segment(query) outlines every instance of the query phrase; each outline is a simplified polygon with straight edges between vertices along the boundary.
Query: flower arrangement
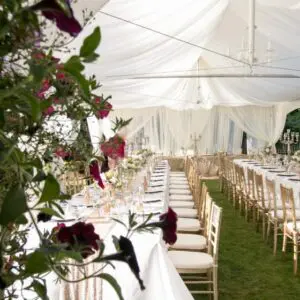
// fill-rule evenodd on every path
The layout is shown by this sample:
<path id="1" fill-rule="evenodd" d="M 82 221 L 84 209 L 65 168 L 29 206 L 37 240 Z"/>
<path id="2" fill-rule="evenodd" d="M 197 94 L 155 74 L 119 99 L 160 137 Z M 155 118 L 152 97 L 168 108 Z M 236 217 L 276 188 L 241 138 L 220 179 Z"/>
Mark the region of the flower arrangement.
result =
<path id="1" fill-rule="evenodd" d="M 47 299 L 47 287 L 45 277 L 49 272 L 54 272 L 58 279 L 71 282 L 68 276 L 71 266 L 79 269 L 78 273 L 83 275 L 75 281 L 78 282 L 96 277 L 108 281 L 116 290 L 122 300 L 120 288 L 112 276 L 104 272 L 105 266 L 115 260 L 124 261 L 136 276 L 142 289 L 144 287 L 139 275 L 139 269 L 133 246 L 128 237 L 116 238 L 116 252 L 108 256 L 103 255 L 105 244 L 91 223 L 79 222 L 69 226 L 63 223 L 64 213 L 62 202 L 71 197 L 62 192 L 59 181 L 51 164 L 57 158 L 68 162 L 67 167 L 71 169 L 79 152 L 82 161 L 89 169 L 91 176 L 100 187 L 104 188 L 100 173 L 99 160 L 105 165 L 109 157 L 115 159 L 124 158 L 125 141 L 117 132 L 131 121 L 116 118 L 113 129 L 115 136 L 101 142 L 99 146 L 103 153 L 101 157 L 95 155 L 91 146 L 82 143 L 82 139 L 77 139 L 79 128 L 89 116 L 94 115 L 100 119 L 107 117 L 112 108 L 108 98 L 98 93 L 100 86 L 94 76 L 88 77 L 84 75 L 85 65 L 94 61 L 100 56 L 95 51 L 99 46 L 101 34 L 99 26 L 85 39 L 78 53 L 63 62 L 53 55 L 53 50 L 63 49 L 65 35 L 61 35 L 61 31 L 73 37 L 81 31 L 82 25 L 75 19 L 69 0 L 37 0 L 30 6 L 27 0 L 2 0 L 0 4 L 1 31 L 0 40 L 1 49 L 0 54 L 0 187 L 0 299 L 20 299 L 15 283 L 22 291 L 27 290 L 35 293 L 37 298 Z M 150 219 L 142 224 L 132 223 L 128 226 L 131 232 L 142 232 L 149 228 L 161 227 L 165 231 L 170 221 L 164 217 L 161 221 L 156 224 L 149 225 Z M 58 43 L 52 42 L 44 33 L 44 25 L 48 22 L 54 23 L 58 27 L 57 37 Z M 38 222 L 48 222 L 55 215 L 62 223 L 49 232 L 41 232 Z M 33 229 L 38 236 L 40 241 L 30 251 L 26 246 Z M 92 274 L 85 273 L 85 266 L 90 263 L 99 264 L 99 268 Z"/>
<path id="2" fill-rule="evenodd" d="M 107 181 L 113 188 L 118 189 L 122 188 L 123 184 L 121 177 L 118 171 L 119 170 L 109 170 L 109 171 L 105 173 L 105 177 Z"/>
<path id="3" fill-rule="evenodd" d="M 272 154 L 272 150 L 271 146 L 268 146 L 264 148 L 263 153 L 264 155 L 268 155 L 267 156 Z"/>
<path id="4" fill-rule="evenodd" d="M 298 163 L 300 163 L 300 150 L 299 150 L 295 151 L 295 152 L 292 157 L 292 160 Z"/>

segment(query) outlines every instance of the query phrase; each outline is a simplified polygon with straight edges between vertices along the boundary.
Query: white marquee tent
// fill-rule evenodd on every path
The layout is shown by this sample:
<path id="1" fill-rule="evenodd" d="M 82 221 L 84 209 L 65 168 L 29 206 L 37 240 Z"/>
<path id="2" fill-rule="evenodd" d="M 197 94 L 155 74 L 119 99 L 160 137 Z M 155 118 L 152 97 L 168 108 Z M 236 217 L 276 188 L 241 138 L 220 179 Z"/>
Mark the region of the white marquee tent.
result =
<path id="1" fill-rule="evenodd" d="M 79 0 L 74 10 L 77 16 L 83 8 L 92 8 L 95 13 L 94 17 L 84 28 L 80 35 L 68 44 L 71 53 L 77 52 L 84 38 L 97 26 L 101 26 L 102 40 L 98 53 L 102 56 L 95 62 L 87 65 L 86 71 L 88 75 L 94 74 L 103 86 L 99 91 L 105 95 L 112 95 L 112 103 L 115 109 L 113 115 L 135 118 L 127 130 L 127 139 L 133 139 L 142 128 L 154 148 L 165 153 L 176 153 L 182 148 L 191 147 L 190 134 L 201 135 L 200 149 L 204 153 L 211 153 L 218 150 L 223 150 L 235 153 L 239 153 L 243 130 L 263 144 L 274 144 L 279 138 L 285 123 L 287 113 L 300 106 L 300 39 L 300 0 L 294 0 L 131 0 L 87 1 Z M 108 122 L 90 118 L 89 123 L 92 139 L 96 142 Z M 67 59 L 66 53 L 62 58 Z"/>

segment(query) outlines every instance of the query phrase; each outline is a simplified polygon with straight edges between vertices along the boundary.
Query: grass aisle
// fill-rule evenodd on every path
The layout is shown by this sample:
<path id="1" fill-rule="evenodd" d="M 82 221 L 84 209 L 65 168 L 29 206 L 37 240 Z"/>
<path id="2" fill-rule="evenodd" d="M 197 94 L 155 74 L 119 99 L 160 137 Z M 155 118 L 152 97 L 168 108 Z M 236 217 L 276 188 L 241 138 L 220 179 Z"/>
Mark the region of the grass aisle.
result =
<path id="1" fill-rule="evenodd" d="M 281 254 L 281 239 L 279 242 L 279 248 L 276 258 L 272 253 L 272 237 L 267 245 L 263 240 L 261 232 L 256 232 L 254 224 L 245 220 L 226 198 L 224 194 L 220 193 L 217 181 L 208 181 L 207 184 L 210 193 L 215 202 L 223 208 L 223 215 L 221 231 L 219 258 L 219 284 L 220 300 L 287 300 L 300 299 L 300 274 L 297 278 L 293 275 L 292 264 L 292 256 L 290 252 L 285 255 Z M 203 296 L 195 295 L 195 300 L 206 299 L 209 297 Z"/>

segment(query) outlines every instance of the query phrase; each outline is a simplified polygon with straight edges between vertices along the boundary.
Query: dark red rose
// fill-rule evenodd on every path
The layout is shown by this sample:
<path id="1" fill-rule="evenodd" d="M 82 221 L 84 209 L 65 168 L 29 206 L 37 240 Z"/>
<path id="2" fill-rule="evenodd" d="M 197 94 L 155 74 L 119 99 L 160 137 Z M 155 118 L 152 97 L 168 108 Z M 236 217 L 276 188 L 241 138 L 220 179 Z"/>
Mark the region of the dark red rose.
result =
<path id="1" fill-rule="evenodd" d="M 104 185 L 100 175 L 98 160 L 94 160 L 90 163 L 89 168 L 90 174 L 93 178 L 98 184 L 102 189 L 104 189 Z"/>
<path id="2" fill-rule="evenodd" d="M 177 228 L 177 214 L 169 207 L 167 213 L 160 215 L 160 220 L 162 224 L 161 227 L 163 231 L 163 238 L 165 242 L 171 245 L 172 245 L 176 242 L 177 238 L 176 232 Z"/>
<path id="3" fill-rule="evenodd" d="M 99 242 L 101 241 L 99 235 L 95 233 L 95 229 L 93 225 L 89 223 L 88 224 L 83 222 L 77 222 L 71 226 L 65 227 L 60 228 L 56 235 L 57 239 L 59 242 L 68 244 L 67 249 L 79 249 L 83 258 L 87 258 L 90 255 L 94 254 L 96 252 L 93 250 L 99 250 Z"/>
<path id="4" fill-rule="evenodd" d="M 43 113 L 44 116 L 49 116 L 53 114 L 55 110 L 53 106 L 50 106 L 44 110 Z"/>
<path id="5" fill-rule="evenodd" d="M 96 97 L 95 99 L 95 103 L 100 105 L 101 107 L 101 109 L 96 112 L 96 117 L 102 119 L 108 116 L 112 108 L 112 105 L 107 101 L 106 101 L 101 97 Z"/>
<path id="6" fill-rule="evenodd" d="M 56 155 L 64 159 L 66 157 L 69 155 L 70 155 L 70 153 L 65 151 L 62 147 L 58 147 L 55 152 Z"/>
<path id="7" fill-rule="evenodd" d="M 43 99 L 45 95 L 45 91 L 46 93 L 49 89 L 51 85 L 49 80 L 47 79 L 46 79 L 42 81 L 42 85 L 41 89 L 37 92 L 37 97 L 41 99 Z"/>
<path id="8" fill-rule="evenodd" d="M 64 73 L 60 72 L 59 71 L 56 75 L 56 79 L 59 80 L 64 80 L 66 76 L 65 75 Z"/>
<path id="9" fill-rule="evenodd" d="M 177 230 L 177 214 L 169 207 L 167 212 L 159 216 L 160 221 L 159 222 L 155 222 L 149 223 L 144 226 L 145 228 L 149 227 L 151 228 L 155 228 L 157 227 L 162 229 L 163 233 L 163 240 L 167 243 L 171 245 L 172 245 L 176 242 L 177 238 L 176 232 Z"/>
<path id="10" fill-rule="evenodd" d="M 113 159 L 122 158 L 124 158 L 125 154 L 125 142 L 123 139 L 123 138 L 116 134 L 115 136 L 111 138 L 107 141 L 102 144 L 100 148 L 104 155 L 109 157 Z"/>
<path id="11" fill-rule="evenodd" d="M 72 36 L 77 36 L 82 29 L 82 28 L 78 21 L 74 17 L 72 9 L 70 5 L 70 0 L 65 0 L 62 6 L 58 1 L 54 0 L 43 0 L 30 7 L 33 11 L 41 11 L 44 17 L 56 23 L 56 25 L 59 29 L 68 33 Z"/>

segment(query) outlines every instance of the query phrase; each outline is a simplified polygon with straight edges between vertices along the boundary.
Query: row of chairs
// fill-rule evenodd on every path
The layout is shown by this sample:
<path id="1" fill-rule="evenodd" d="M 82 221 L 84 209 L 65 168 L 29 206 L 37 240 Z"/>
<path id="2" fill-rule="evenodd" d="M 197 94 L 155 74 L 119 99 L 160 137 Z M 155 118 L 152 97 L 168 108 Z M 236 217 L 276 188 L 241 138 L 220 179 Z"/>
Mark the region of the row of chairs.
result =
<path id="1" fill-rule="evenodd" d="M 197 286 L 198 287 L 190 291 L 195 294 L 211 294 L 215 300 L 218 300 L 218 252 L 222 209 L 214 203 L 207 190 L 206 183 L 201 184 L 202 181 L 192 160 L 188 159 L 185 164 L 185 172 L 171 172 L 170 179 L 170 205 L 178 215 L 177 232 L 177 242 L 169 248 L 169 256 L 186 283 Z M 202 289 L 200 285 L 206 285 L 209 289 Z"/>
<path id="2" fill-rule="evenodd" d="M 268 240 L 273 226 L 273 254 L 276 255 L 278 244 L 278 236 L 283 235 L 282 251 L 286 252 L 287 241 L 291 240 L 293 244 L 294 264 L 294 274 L 297 274 L 298 264 L 298 250 L 300 243 L 300 209 L 296 209 L 295 205 L 293 189 L 280 185 L 280 193 L 276 194 L 276 185 L 275 181 L 264 177 L 263 175 L 254 171 L 253 169 L 240 166 L 233 161 L 234 157 L 224 156 L 222 157 L 224 167 L 222 179 L 222 187 L 224 191 L 228 195 L 228 199 L 232 201 L 234 207 L 238 207 L 241 213 L 245 215 L 246 220 L 253 220 L 257 225 L 258 229 L 261 223 L 262 229 L 262 235 L 264 240 Z"/>

